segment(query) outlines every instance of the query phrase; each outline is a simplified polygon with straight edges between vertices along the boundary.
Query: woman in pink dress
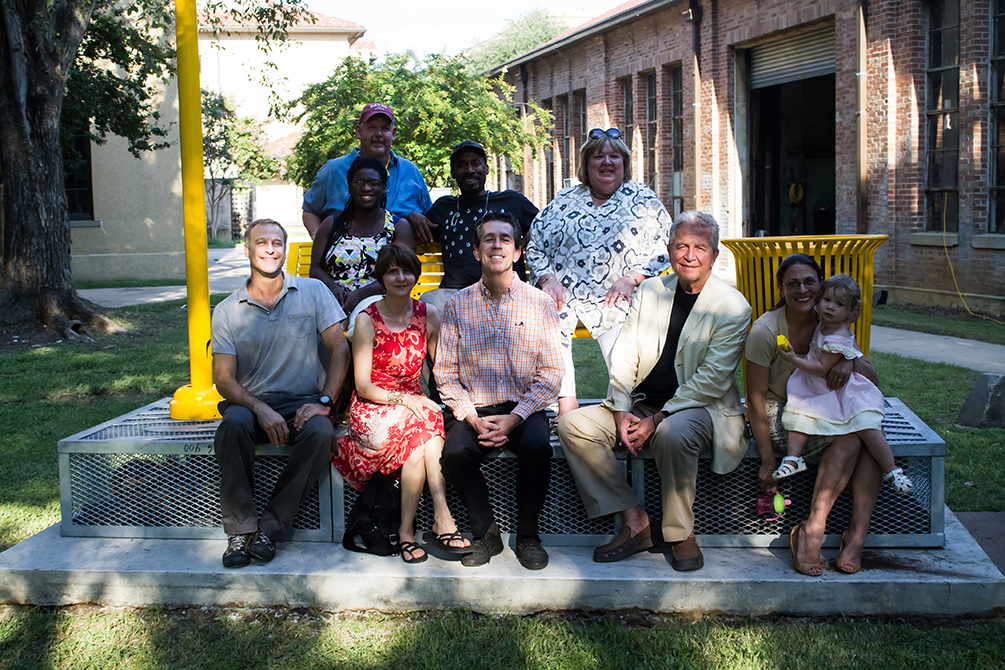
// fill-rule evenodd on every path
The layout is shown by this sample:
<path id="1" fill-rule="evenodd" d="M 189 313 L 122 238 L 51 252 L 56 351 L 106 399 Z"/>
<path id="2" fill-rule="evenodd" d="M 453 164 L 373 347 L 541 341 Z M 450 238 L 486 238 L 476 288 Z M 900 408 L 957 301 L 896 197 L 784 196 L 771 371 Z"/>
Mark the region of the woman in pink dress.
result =
<path id="1" fill-rule="evenodd" d="M 384 298 L 366 308 L 357 318 L 352 339 L 355 387 L 350 406 L 350 428 L 348 434 L 338 440 L 338 452 L 332 463 L 352 487 L 361 491 L 375 471 L 388 475 L 401 467 L 401 519 L 399 534 L 403 561 L 413 563 L 425 561 L 428 556 L 415 540 L 414 519 L 424 484 L 428 482 L 434 508 L 433 530 L 438 544 L 450 551 L 460 551 L 470 547 L 470 542 L 459 534 L 446 502 L 444 479 L 439 466 L 444 434 L 440 407 L 422 393 L 420 374 L 426 352 L 434 359 L 440 318 L 435 309 L 411 298 L 410 294 L 421 271 L 421 264 L 413 251 L 398 243 L 382 247 L 376 258 L 375 275 L 386 291 Z"/>
<path id="2" fill-rule="evenodd" d="M 884 473 L 883 480 L 890 483 L 896 494 L 905 495 L 911 492 L 913 484 L 901 468 L 897 467 L 890 447 L 882 431 L 884 399 L 878 387 L 862 374 L 853 372 L 843 386 L 831 390 L 824 378 L 835 364 L 842 360 L 854 360 L 864 355 L 857 347 L 850 327 L 860 313 L 861 291 L 857 283 L 848 275 L 839 274 L 831 277 L 824 283 L 817 304 L 819 321 L 808 354 L 803 358 L 798 357 L 786 344 L 779 343 L 779 357 L 796 367 L 787 384 L 787 401 L 782 420 L 783 427 L 788 431 L 787 454 L 772 477 L 779 479 L 807 470 L 801 453 L 810 435 L 832 436 L 854 434 L 859 437 Z"/>

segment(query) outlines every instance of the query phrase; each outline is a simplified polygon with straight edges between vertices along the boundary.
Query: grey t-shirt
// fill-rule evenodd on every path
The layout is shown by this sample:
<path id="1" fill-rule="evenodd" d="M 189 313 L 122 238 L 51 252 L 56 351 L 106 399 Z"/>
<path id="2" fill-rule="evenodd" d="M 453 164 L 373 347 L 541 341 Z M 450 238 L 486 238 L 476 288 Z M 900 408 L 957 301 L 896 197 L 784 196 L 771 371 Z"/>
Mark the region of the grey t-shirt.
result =
<path id="1" fill-rule="evenodd" d="M 266 393 L 279 393 L 296 396 L 317 395 L 324 383 L 325 373 L 318 356 L 318 334 L 343 320 L 346 316 L 328 289 L 318 280 L 292 276 L 284 272 L 284 288 L 272 309 L 268 310 L 249 297 L 246 284 L 215 307 L 212 319 L 212 344 L 214 353 L 235 355 L 237 359 L 236 381 L 254 396 Z"/>

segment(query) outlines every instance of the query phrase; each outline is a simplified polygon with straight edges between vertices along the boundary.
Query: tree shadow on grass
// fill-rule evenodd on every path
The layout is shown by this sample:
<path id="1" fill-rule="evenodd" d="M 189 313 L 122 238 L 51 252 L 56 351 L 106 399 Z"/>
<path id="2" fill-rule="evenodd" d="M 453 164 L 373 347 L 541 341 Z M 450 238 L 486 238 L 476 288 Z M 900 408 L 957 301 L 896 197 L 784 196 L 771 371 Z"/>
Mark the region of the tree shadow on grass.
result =
<path id="1" fill-rule="evenodd" d="M 59 621 L 61 614 L 59 609 L 46 607 L 18 607 L 7 609 L 0 618 L 0 670 L 32 669 L 49 666 L 51 662 L 52 650 L 57 645 Z"/>

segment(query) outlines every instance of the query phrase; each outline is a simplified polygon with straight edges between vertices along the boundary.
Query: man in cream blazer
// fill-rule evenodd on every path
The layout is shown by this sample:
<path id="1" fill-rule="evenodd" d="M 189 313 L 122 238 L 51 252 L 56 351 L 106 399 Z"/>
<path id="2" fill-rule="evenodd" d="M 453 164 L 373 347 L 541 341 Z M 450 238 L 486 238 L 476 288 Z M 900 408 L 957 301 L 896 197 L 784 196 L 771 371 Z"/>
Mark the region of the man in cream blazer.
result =
<path id="1" fill-rule="evenodd" d="M 589 517 L 621 513 L 624 525 L 612 542 L 594 550 L 594 561 L 603 562 L 617 561 L 654 546 L 648 516 L 636 498 L 612 451 L 620 444 L 635 455 L 648 445 L 661 475 L 663 506 L 662 536 L 673 548 L 672 567 L 680 571 L 701 569 L 704 560 L 693 533 L 693 506 L 699 455 L 711 454 L 713 472 L 724 474 L 737 467 L 747 449 L 743 411 L 734 375 L 741 357 L 751 311 L 743 295 L 711 273 L 718 254 L 718 223 L 707 213 L 692 211 L 679 214 L 671 229 L 669 248 L 674 275 L 651 278 L 640 284 L 611 358 L 611 395 L 600 405 L 582 408 L 561 417 L 558 433 Z"/>

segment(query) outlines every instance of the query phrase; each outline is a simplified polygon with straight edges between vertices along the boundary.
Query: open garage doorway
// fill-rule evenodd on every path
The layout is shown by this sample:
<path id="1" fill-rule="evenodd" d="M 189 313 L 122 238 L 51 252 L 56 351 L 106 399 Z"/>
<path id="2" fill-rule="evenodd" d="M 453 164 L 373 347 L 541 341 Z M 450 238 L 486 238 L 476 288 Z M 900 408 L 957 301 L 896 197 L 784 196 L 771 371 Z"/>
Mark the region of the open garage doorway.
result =
<path id="1" fill-rule="evenodd" d="M 834 38 L 833 26 L 750 49 L 750 81 L 748 117 L 750 130 L 749 199 L 751 210 L 750 230 L 752 235 L 827 235 L 835 233 L 836 189 Z"/>

